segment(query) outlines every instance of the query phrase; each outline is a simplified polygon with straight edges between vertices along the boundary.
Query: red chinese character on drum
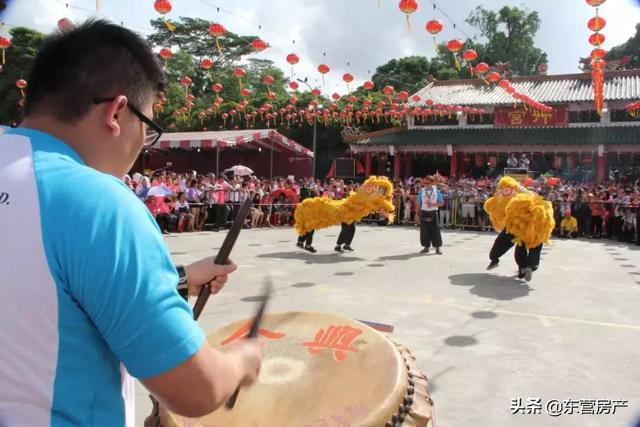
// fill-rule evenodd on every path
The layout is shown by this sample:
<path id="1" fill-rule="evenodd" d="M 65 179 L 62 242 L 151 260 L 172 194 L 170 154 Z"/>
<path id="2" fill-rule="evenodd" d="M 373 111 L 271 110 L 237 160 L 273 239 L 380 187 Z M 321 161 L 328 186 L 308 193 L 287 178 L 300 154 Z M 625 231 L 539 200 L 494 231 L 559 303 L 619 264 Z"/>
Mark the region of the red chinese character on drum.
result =
<path id="1" fill-rule="evenodd" d="M 337 326 L 331 325 L 326 329 L 320 329 L 316 334 L 313 342 L 303 342 L 302 345 L 308 348 L 309 353 L 315 355 L 320 353 L 325 350 L 329 349 L 333 350 L 333 355 L 335 360 L 340 362 L 346 359 L 346 352 L 358 353 L 358 349 L 352 346 L 355 339 L 362 334 L 362 330 L 347 326 Z"/>
<path id="2" fill-rule="evenodd" d="M 227 345 L 236 340 L 243 339 L 247 337 L 250 331 L 251 327 L 251 322 L 248 322 L 231 335 L 219 343 L 223 346 Z M 268 339 L 279 339 L 284 337 L 286 335 L 284 333 L 269 331 L 265 329 L 259 328 L 258 331 L 258 335 L 262 336 Z"/>

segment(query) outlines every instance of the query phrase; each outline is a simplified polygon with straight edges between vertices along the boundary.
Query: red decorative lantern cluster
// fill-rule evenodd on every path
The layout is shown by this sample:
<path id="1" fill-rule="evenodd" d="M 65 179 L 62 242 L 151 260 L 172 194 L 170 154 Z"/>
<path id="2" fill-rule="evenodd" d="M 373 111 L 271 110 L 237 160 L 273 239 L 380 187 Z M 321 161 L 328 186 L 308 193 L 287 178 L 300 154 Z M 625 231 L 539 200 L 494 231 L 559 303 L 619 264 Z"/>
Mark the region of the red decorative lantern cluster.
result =
<path id="1" fill-rule="evenodd" d="M 534 100 L 527 96 L 516 91 L 509 81 L 505 79 L 499 80 L 499 73 L 498 76 L 492 76 L 492 79 L 497 79 L 499 87 L 503 89 L 513 98 L 515 103 L 522 102 L 525 106 L 525 110 L 528 107 L 539 111 L 543 113 L 551 113 L 553 110 L 553 108 Z"/>
<path id="2" fill-rule="evenodd" d="M 214 66 L 214 62 L 210 59 L 206 58 L 201 61 L 200 65 L 204 70 L 208 70 L 212 68 Z"/>
<path id="3" fill-rule="evenodd" d="M 324 64 L 320 64 L 317 68 L 318 72 L 322 75 L 323 86 L 325 82 L 324 79 L 324 75 L 330 72 L 330 68 L 328 65 Z"/>
<path id="4" fill-rule="evenodd" d="M 170 59 L 173 55 L 171 49 L 167 48 L 162 48 L 159 53 L 159 55 L 162 59 L 166 61 Z"/>
<path id="5" fill-rule="evenodd" d="M 596 8 L 596 15 L 587 22 L 587 27 L 594 32 L 588 39 L 589 43 L 595 47 L 590 54 L 591 62 L 592 86 L 594 94 L 594 98 L 595 108 L 600 116 L 604 107 L 604 71 L 606 64 L 604 58 L 606 55 L 606 51 L 600 47 L 605 42 L 605 37 L 600 32 L 606 25 L 606 20 L 600 16 L 598 7 L 603 4 L 606 0 L 586 0 L 587 4 Z"/>
<path id="6" fill-rule="evenodd" d="M 418 9 L 418 4 L 417 0 L 400 0 L 399 4 L 398 6 L 401 11 L 401 12 L 405 13 L 408 27 L 409 31 L 411 31 L 410 18 L 408 17 Z"/>
<path id="7" fill-rule="evenodd" d="M 156 0 L 154 3 L 154 8 L 159 14 L 164 15 L 172 11 L 172 6 L 170 0 Z M 163 22 L 167 29 L 172 32 L 176 29 L 176 26 L 168 21 L 163 17 Z"/>
<path id="8" fill-rule="evenodd" d="M 462 56 L 463 60 L 467 63 L 469 69 L 470 75 L 471 76 L 473 76 L 474 67 L 471 63 L 477 60 L 478 56 L 477 52 L 473 49 L 469 49 L 464 51 Z"/>
<path id="9" fill-rule="evenodd" d="M 299 88 L 299 84 L 297 82 L 293 81 L 292 81 L 290 82 L 289 83 L 289 87 L 293 90 L 295 91 Z"/>
<path id="10" fill-rule="evenodd" d="M 375 88 L 375 84 L 371 81 L 365 81 L 363 85 L 364 89 L 369 91 L 374 89 Z"/>
<path id="11" fill-rule="evenodd" d="M 640 110 L 640 100 L 636 102 L 630 103 L 625 106 L 625 109 L 629 115 L 630 114 L 632 117 L 637 118 L 638 116 L 638 110 Z"/>
<path id="12" fill-rule="evenodd" d="M 6 55 L 5 53 L 7 48 L 11 47 L 12 43 L 10 39 L 4 37 L 0 37 L 0 50 L 2 50 L 2 64 L 6 64 Z"/>
<path id="13" fill-rule="evenodd" d="M 223 36 L 225 36 L 224 35 L 226 31 L 223 25 L 222 25 L 218 23 L 215 23 L 210 26 L 208 31 L 212 37 L 214 37 L 218 54 L 222 53 L 221 47 L 219 42 L 219 38 Z"/>

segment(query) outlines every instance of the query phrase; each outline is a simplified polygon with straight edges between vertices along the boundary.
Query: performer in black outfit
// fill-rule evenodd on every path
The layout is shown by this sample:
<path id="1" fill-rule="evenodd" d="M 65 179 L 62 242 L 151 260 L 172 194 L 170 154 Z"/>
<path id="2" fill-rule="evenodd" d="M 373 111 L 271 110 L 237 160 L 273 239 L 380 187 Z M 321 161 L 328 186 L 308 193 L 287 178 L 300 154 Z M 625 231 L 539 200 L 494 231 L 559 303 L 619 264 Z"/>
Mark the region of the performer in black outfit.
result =
<path id="1" fill-rule="evenodd" d="M 532 249 L 528 250 L 524 244 L 516 245 L 514 257 L 519 269 L 518 273 L 518 277 L 530 281 L 532 277 L 532 273 L 538 269 L 542 247 L 542 244 Z M 491 270 L 495 268 L 499 265 L 499 258 L 511 249 L 514 245 L 513 241 L 515 237 L 503 229 L 495 240 L 490 252 L 490 263 L 486 270 Z"/>
<path id="2" fill-rule="evenodd" d="M 344 223 L 341 224 L 341 231 L 338 237 L 335 249 L 335 251 L 339 252 L 343 252 L 343 249 L 349 251 L 353 251 L 351 244 L 355 234 L 356 228 L 355 221 L 350 224 Z M 344 247 L 341 246 L 344 245 Z"/>

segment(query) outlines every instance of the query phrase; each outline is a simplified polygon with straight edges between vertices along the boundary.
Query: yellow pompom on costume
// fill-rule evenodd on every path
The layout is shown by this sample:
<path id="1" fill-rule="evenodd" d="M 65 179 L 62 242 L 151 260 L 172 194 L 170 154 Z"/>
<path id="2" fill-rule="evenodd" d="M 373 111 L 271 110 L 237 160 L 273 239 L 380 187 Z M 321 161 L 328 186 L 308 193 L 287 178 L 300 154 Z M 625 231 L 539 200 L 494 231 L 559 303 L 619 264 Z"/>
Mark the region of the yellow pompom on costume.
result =
<path id="1" fill-rule="evenodd" d="M 495 195 L 487 200 L 484 205 L 484 210 L 489 214 L 493 227 L 499 232 L 503 230 L 514 236 L 514 242 L 518 245 L 525 245 L 528 250 L 548 242 L 555 225 L 552 203 L 547 201 L 540 196 L 524 188 L 514 179 L 510 177 L 503 177 L 499 182 Z"/>
<path id="2" fill-rule="evenodd" d="M 316 197 L 305 200 L 298 205 L 295 211 L 295 229 L 298 235 L 302 236 L 312 231 L 346 223 L 350 224 L 361 219 L 370 213 L 381 210 L 392 223 L 395 209 L 392 202 L 393 194 L 393 184 L 385 177 L 370 176 L 356 192 L 351 192 L 346 199 L 334 200 L 324 197 Z"/>

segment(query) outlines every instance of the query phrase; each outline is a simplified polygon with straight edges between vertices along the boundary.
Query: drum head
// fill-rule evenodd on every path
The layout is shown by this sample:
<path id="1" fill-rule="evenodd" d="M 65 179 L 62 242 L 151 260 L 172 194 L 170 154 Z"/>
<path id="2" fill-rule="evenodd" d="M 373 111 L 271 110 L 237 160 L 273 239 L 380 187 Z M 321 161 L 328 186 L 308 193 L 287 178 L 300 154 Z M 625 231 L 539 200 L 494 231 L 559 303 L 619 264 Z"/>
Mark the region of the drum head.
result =
<path id="1" fill-rule="evenodd" d="M 392 342 L 379 332 L 355 320 L 328 314 L 294 313 L 265 315 L 258 336 L 266 343 L 262 368 L 258 381 L 252 387 L 241 388 L 235 407 L 231 410 L 224 407 L 198 420 L 187 419 L 163 411 L 162 417 L 163 425 L 218 427 L 275 426 L 318 427 L 341 426 L 383 426 L 389 422 L 402 404 L 408 389 L 408 373 L 403 356 Z M 246 320 L 225 326 L 208 337 L 209 343 L 222 350 L 227 345 L 246 336 L 251 322 Z"/>

